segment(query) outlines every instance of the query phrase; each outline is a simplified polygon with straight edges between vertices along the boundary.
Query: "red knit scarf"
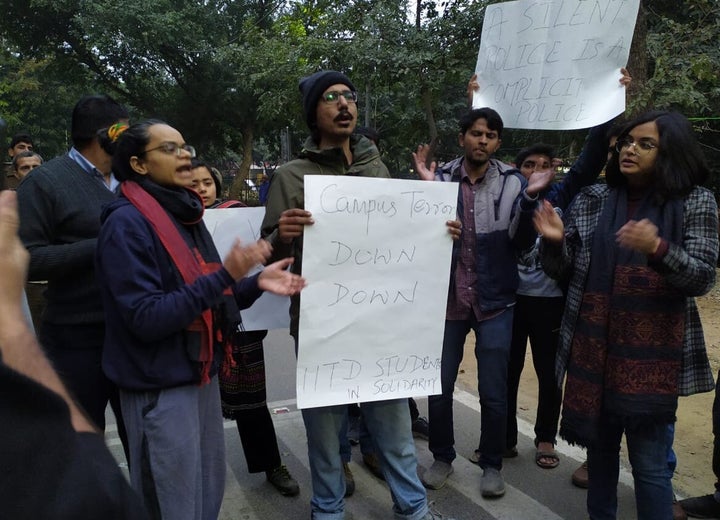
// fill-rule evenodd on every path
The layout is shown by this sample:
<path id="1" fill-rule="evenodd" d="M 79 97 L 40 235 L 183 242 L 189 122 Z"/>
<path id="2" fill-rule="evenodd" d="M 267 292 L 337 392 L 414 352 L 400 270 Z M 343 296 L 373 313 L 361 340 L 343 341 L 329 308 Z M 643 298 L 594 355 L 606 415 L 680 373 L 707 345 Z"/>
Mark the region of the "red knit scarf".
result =
<path id="1" fill-rule="evenodd" d="M 156 199 L 135 182 L 131 181 L 124 181 L 121 186 L 122 193 L 150 223 L 186 284 L 191 284 L 199 277 L 219 269 L 220 265 L 215 263 L 206 263 L 199 251 L 191 249 L 181 235 L 169 215 Z M 211 309 L 207 309 L 188 326 L 187 330 L 201 334 L 201 346 L 198 360 L 201 366 L 200 371 L 200 386 L 209 383 L 210 379 L 209 375 L 213 359 L 213 318 Z"/>

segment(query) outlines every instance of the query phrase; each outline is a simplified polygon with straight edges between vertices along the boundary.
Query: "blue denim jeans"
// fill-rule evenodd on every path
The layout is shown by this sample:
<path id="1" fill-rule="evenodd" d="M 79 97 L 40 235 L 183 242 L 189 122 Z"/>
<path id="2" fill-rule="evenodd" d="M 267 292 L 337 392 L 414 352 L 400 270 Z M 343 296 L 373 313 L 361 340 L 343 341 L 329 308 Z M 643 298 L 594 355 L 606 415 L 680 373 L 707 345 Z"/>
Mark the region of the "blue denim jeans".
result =
<path id="1" fill-rule="evenodd" d="M 587 499 L 587 508 L 591 520 L 615 520 L 617 513 L 617 487 L 619 472 L 619 454 L 622 435 L 625 433 L 634 482 L 638 520 L 671 520 L 673 495 L 668 450 L 669 429 L 667 424 L 658 424 L 639 431 L 627 431 L 619 424 L 609 421 L 601 417 L 600 438 L 597 444 L 588 449 L 589 485 Z"/>
<path id="2" fill-rule="evenodd" d="M 481 431 L 479 448 L 481 453 L 480 465 L 484 468 L 489 467 L 502 469 L 502 454 L 505 448 L 506 436 L 507 394 L 507 372 L 512 332 L 513 309 L 509 308 L 496 317 L 479 322 L 475 319 L 467 320 L 446 320 L 443 344 L 441 368 L 442 394 L 428 397 L 430 441 L 429 448 L 435 459 L 450 463 L 457 457 L 454 446 L 453 393 L 460 363 L 463 357 L 465 340 L 471 328 L 475 333 L 475 355 L 477 362 L 478 386 L 481 408 Z"/>
<path id="3" fill-rule="evenodd" d="M 428 512 L 426 492 L 417 475 L 417 464 L 407 399 L 392 400 L 366 403 L 361 404 L 363 417 L 377 450 L 377 455 L 392 496 L 394 517 L 399 520 L 418 520 Z M 302 409 L 308 442 L 308 451 L 313 491 L 311 506 L 313 520 L 344 520 L 344 498 L 345 486 L 340 449 L 339 434 L 342 428 L 347 428 L 347 405 Z"/>
<path id="4" fill-rule="evenodd" d="M 675 430 L 674 427 L 674 423 L 672 423 L 667 425 L 666 435 L 667 451 L 667 462 L 669 478 L 672 479 L 677 465 L 677 457 L 673 449 L 674 437 Z"/>

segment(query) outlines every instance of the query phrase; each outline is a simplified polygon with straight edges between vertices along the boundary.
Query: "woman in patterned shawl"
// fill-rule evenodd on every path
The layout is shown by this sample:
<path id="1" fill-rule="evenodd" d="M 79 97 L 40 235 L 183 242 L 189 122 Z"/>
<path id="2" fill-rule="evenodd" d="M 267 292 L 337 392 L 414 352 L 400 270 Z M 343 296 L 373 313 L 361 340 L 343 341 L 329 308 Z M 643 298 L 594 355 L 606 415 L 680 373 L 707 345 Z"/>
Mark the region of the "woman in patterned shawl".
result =
<path id="1" fill-rule="evenodd" d="M 700 186 L 710 172 L 687 119 L 678 113 L 653 111 L 631 121 L 619 137 L 607 170 L 607 185 L 591 185 L 579 194 L 562 220 L 546 202 L 537 212 L 534 223 L 542 237 L 542 266 L 554 278 L 569 280 L 567 303 L 562 322 L 556 367 L 559 381 L 567 376 L 560 435 L 568 441 L 588 448 L 589 486 L 587 504 L 590 519 L 616 519 L 620 441 L 625 433 L 635 484 L 638 519 L 671 520 L 672 488 L 667 463 L 668 425 L 674 423 L 678 396 L 713 390 L 713 383 L 694 297 L 707 293 L 714 284 L 718 247 L 718 221 L 716 201 L 710 191 Z"/>

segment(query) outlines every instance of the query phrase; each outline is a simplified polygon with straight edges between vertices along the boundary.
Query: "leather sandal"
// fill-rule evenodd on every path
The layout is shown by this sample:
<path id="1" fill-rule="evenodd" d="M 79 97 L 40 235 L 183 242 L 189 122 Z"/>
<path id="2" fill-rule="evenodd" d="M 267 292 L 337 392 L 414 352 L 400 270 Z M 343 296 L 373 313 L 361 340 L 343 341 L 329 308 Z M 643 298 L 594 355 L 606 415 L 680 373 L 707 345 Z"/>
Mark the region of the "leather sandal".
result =
<path id="1" fill-rule="evenodd" d="M 551 469 L 556 468 L 559 464 L 559 457 L 556 451 L 554 449 L 550 451 L 537 450 L 535 456 L 535 461 L 538 466 L 544 469 Z"/>

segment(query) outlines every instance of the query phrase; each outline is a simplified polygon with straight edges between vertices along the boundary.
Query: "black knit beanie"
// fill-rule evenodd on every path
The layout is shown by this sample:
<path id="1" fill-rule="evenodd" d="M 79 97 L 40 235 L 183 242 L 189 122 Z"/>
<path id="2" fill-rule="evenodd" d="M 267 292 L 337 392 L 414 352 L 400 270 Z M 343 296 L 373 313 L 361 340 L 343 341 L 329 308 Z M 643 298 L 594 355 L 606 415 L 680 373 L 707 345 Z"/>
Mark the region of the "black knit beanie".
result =
<path id="1" fill-rule="evenodd" d="M 308 126 L 312 131 L 316 126 L 316 108 L 322 94 L 329 87 L 335 84 L 345 84 L 351 91 L 356 91 L 354 86 L 347 76 L 337 71 L 328 70 L 326 71 L 320 71 L 301 79 L 299 83 L 299 89 L 303 97 L 303 107 L 305 118 Z"/>

